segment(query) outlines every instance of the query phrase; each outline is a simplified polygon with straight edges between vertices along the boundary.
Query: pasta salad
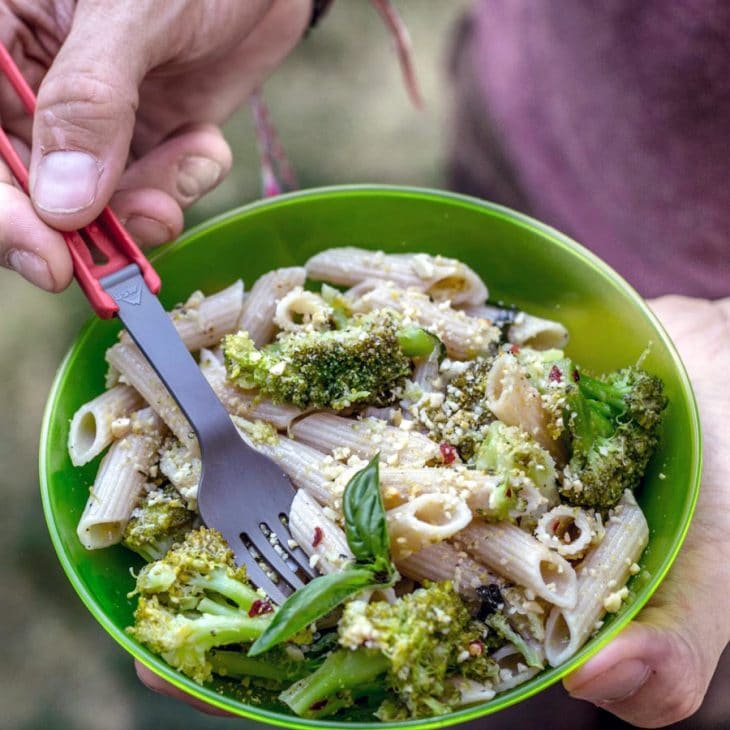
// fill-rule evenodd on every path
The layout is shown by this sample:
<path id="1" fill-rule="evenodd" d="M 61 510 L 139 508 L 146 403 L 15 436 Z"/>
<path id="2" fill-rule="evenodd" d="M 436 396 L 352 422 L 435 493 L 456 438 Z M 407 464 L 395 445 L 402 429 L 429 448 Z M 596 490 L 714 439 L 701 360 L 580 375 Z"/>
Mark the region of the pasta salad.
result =
<path id="1" fill-rule="evenodd" d="M 73 464 L 83 465 L 105 452 L 78 527 L 79 540 L 89 551 L 121 543 L 144 559 L 130 596 L 138 602 L 130 634 L 200 684 L 221 676 L 235 683 L 249 704 L 276 696 L 282 708 L 303 717 L 374 716 L 385 721 L 438 715 L 491 698 L 570 658 L 629 597 L 628 582 L 648 541 L 648 525 L 633 496 L 657 444 L 666 401 L 661 381 L 634 364 L 609 374 L 589 374 L 565 354 L 569 333 L 561 323 L 489 304 L 487 287 L 473 270 L 458 260 L 424 254 L 388 254 L 349 247 L 322 251 L 301 267 L 282 268 L 261 276 L 246 293 L 240 281 L 209 297 L 197 291 L 169 316 L 246 443 L 280 465 L 296 490 L 286 522 L 292 539 L 278 551 L 300 547 L 320 575 L 278 606 L 248 580 L 219 533 L 203 525 L 195 507 L 201 464 L 196 438 L 180 410 L 126 331 L 107 352 L 109 371 L 106 391 L 79 409 L 70 424 L 69 451 Z"/>

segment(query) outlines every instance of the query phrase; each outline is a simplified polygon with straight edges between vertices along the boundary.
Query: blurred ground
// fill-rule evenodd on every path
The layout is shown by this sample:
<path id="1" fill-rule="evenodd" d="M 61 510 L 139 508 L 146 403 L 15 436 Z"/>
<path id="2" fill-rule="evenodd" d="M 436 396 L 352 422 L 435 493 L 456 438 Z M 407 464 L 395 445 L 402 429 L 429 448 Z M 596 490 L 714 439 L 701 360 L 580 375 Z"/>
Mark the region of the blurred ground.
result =
<path id="1" fill-rule="evenodd" d="M 131 661 L 92 619 L 65 580 L 46 534 L 38 492 L 36 456 L 42 409 L 55 369 L 89 311 L 75 288 L 57 297 L 38 292 L 7 271 L 0 269 L 0 308 L 5 314 L 0 330 L 0 486 L 4 509 L 0 521 L 0 582 L 3 586 L 0 679 L 0 727 L 12 730 L 132 730 L 186 727 L 191 730 L 245 726 L 245 721 L 226 721 L 205 717 L 175 702 L 148 692 L 136 680 Z M 447 88 L 443 72 L 450 29 L 469 0 L 399 0 L 398 5 L 412 32 L 418 69 L 427 101 L 426 112 L 415 112 L 408 103 L 386 32 L 368 3 L 339 0 L 328 19 L 299 48 L 266 87 L 265 96 L 303 187 L 348 182 L 383 182 L 438 186 L 441 182 Z M 229 180 L 188 214 L 191 224 L 257 197 L 259 186 L 255 149 L 247 112 L 241 112 L 226 127 L 236 153 L 236 166 Z"/>

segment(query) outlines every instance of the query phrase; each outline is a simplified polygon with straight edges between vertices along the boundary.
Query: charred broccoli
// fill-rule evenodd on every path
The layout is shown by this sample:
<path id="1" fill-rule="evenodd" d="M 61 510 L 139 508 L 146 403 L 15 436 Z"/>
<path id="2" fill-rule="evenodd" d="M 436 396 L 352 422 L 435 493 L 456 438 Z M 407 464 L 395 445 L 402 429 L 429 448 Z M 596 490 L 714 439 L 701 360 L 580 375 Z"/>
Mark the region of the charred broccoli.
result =
<path id="1" fill-rule="evenodd" d="M 209 653 L 212 648 L 233 644 L 252 642 L 260 635 L 271 619 L 273 608 L 246 581 L 245 569 L 236 567 L 231 550 L 217 531 L 203 527 L 188 533 L 183 542 L 176 544 L 162 559 L 144 566 L 137 577 L 135 593 L 140 595 L 135 615 L 135 625 L 127 630 L 134 637 L 162 656 L 170 664 L 201 684 L 210 678 L 212 667 Z"/>
<path id="2" fill-rule="evenodd" d="M 446 680 L 455 675 L 482 681 L 494 678 L 498 667 L 486 654 L 480 641 L 486 630 L 483 624 L 473 620 L 467 607 L 449 582 L 426 586 L 402 597 L 393 603 L 352 601 L 346 606 L 339 624 L 340 650 L 333 652 L 315 673 L 292 686 L 279 697 L 298 714 L 307 717 L 328 715 L 353 702 L 357 692 L 383 675 L 393 697 L 384 702 L 377 714 L 382 719 L 429 716 L 443 714 L 458 704 L 460 695 L 455 685 Z"/>
<path id="3" fill-rule="evenodd" d="M 193 529 L 196 517 L 188 508 L 178 492 L 170 484 L 166 486 L 152 490 L 145 495 L 140 505 L 134 510 L 125 530 L 122 541 L 124 546 L 136 552 L 148 562 L 161 559 L 174 543 L 182 541 L 186 533 Z"/>
<path id="4" fill-rule="evenodd" d="M 571 459 L 565 471 L 565 478 L 559 490 L 563 498 L 572 504 L 604 510 L 608 509 L 618 502 L 625 489 L 635 490 L 643 475 L 657 443 L 662 414 L 667 404 L 661 380 L 635 367 L 629 367 L 596 379 L 574 369 L 572 378 L 575 384 L 568 393 L 565 421 L 571 442 Z"/>
<path id="5" fill-rule="evenodd" d="M 258 388 L 260 392 L 278 402 L 291 403 L 301 408 L 315 407 L 339 410 L 361 403 L 371 405 L 385 405 L 395 400 L 394 390 L 401 386 L 411 371 L 411 363 L 399 339 L 399 321 L 397 315 L 389 310 L 380 310 L 364 315 L 355 315 L 339 330 L 289 332 L 282 335 L 277 341 L 258 350 L 245 331 L 224 338 L 223 347 L 227 372 L 230 380 L 245 389 Z"/>

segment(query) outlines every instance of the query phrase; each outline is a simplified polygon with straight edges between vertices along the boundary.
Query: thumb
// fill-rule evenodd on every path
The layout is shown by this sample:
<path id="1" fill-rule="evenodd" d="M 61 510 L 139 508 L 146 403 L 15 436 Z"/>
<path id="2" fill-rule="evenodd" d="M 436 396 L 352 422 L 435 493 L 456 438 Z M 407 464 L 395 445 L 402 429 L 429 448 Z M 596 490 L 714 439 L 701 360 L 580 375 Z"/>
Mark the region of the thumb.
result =
<path id="1" fill-rule="evenodd" d="M 78 4 L 70 32 L 39 89 L 34 125 L 30 177 L 31 198 L 39 216 L 51 226 L 64 230 L 77 229 L 96 218 L 112 196 L 127 161 L 138 102 L 138 87 L 147 70 L 144 48 L 144 22 L 133 28 L 123 3 L 102 4 L 88 0 Z"/>
<path id="2" fill-rule="evenodd" d="M 701 705 L 724 644 L 710 623 L 703 626 L 691 619 L 687 622 L 671 618 L 663 608 L 650 608 L 643 613 L 641 622 L 635 621 L 603 650 L 564 681 L 566 688 L 574 698 L 588 700 L 636 726 L 649 728 L 663 727 L 692 715 Z M 687 611 L 695 611 L 694 607 L 687 606 Z"/>

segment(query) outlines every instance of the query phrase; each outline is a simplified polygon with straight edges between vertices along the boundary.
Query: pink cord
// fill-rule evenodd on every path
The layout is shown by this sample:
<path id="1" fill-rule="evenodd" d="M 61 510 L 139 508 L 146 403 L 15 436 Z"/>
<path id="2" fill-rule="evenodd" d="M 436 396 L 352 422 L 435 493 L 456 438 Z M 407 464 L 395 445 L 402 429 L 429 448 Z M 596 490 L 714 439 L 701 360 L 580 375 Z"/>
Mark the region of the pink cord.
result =
<path id="1" fill-rule="evenodd" d="M 250 96 L 249 101 L 253 116 L 260 160 L 263 197 L 271 197 L 287 191 L 297 189 L 296 176 L 269 116 L 268 109 L 261 95 L 261 91 L 258 89 Z"/>

